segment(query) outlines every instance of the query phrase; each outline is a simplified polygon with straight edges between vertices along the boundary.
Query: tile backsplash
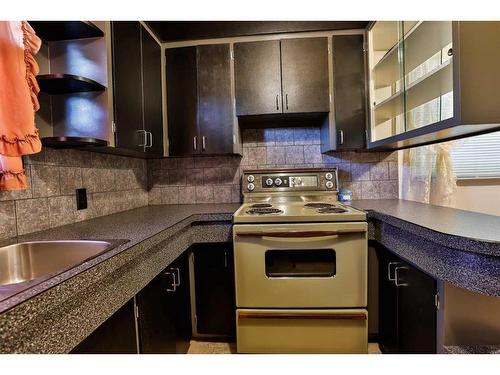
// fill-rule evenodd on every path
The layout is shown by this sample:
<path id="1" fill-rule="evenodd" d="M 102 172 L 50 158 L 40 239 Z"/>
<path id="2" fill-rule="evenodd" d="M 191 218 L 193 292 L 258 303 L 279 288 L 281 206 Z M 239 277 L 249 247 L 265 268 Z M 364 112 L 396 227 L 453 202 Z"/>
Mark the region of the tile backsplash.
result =
<path id="1" fill-rule="evenodd" d="M 29 185 L 28 190 L 5 192 L 0 192 L 0 239 L 7 238 L 126 210 L 147 205 L 148 204 L 146 160 L 141 159 L 67 149 L 59 150 L 44 148 L 42 152 L 24 159 Z M 88 209 L 76 210 L 76 188 L 87 188 Z"/>
<path id="2" fill-rule="evenodd" d="M 29 189 L 22 191 L 0 192 L 0 239 L 3 239 L 148 205 L 162 204 L 207 203 L 236 203 L 241 201 L 240 177 L 243 170 L 253 168 L 292 168 L 334 166 L 338 167 L 340 186 L 350 188 L 355 199 L 398 198 L 398 172 L 397 153 L 365 152 L 335 152 L 324 155 L 320 152 L 320 128 L 243 129 L 243 156 L 190 157 L 153 159 L 148 160 L 76 150 L 59 150 L 44 148 L 41 153 L 25 158 L 25 166 L 29 181 Z M 76 188 L 87 188 L 88 209 L 76 210 L 76 199 L 75 192 Z"/>
<path id="3" fill-rule="evenodd" d="M 320 128 L 261 128 L 259 129 L 244 129 L 242 133 L 243 141 L 243 156 L 192 157 L 153 159 L 148 161 L 149 183 L 149 204 L 206 203 L 236 203 L 241 201 L 240 190 L 240 177 L 243 170 L 255 168 L 292 168 L 338 166 L 340 186 L 352 189 L 354 199 L 398 198 L 398 172 L 397 153 L 377 152 L 335 152 L 321 155 L 320 146 Z"/>

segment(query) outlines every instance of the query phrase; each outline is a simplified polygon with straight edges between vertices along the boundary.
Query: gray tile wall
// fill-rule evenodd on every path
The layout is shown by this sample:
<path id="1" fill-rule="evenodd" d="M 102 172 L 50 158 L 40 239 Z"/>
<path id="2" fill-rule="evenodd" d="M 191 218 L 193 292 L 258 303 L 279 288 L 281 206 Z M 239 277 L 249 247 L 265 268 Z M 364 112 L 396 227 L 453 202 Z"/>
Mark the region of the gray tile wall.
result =
<path id="1" fill-rule="evenodd" d="M 398 174 L 397 153 L 373 152 L 335 152 L 324 156 L 320 151 L 320 128 L 276 128 L 274 129 L 243 129 L 243 156 L 195 157 L 156 159 L 148 160 L 149 184 L 149 204 L 206 203 L 223 203 L 240 202 L 240 177 L 243 170 L 254 168 L 292 168 L 334 166 L 338 167 L 340 186 L 352 189 L 354 199 L 398 198 Z"/>
<path id="2" fill-rule="evenodd" d="M 0 192 L 0 239 L 12 237 L 109 214 L 148 205 L 147 180 L 147 162 L 141 159 L 73 150 L 59 150 L 44 148 L 41 153 L 25 158 L 25 167 L 29 183 L 29 189 L 22 191 Z M 76 188 L 87 188 L 88 208 L 83 210 L 76 210 Z"/>

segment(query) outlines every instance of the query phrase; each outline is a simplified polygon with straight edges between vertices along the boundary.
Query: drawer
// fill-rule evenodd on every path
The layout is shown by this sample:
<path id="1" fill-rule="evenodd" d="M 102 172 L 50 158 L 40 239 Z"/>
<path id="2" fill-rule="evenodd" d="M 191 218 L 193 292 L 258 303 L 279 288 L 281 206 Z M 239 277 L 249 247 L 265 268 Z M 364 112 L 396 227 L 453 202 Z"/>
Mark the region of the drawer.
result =
<path id="1" fill-rule="evenodd" d="M 367 313 L 366 309 L 335 309 L 321 310 L 303 309 L 299 310 L 291 309 L 237 309 L 237 347 L 238 353 L 359 353 L 366 354 L 368 349 Z"/>

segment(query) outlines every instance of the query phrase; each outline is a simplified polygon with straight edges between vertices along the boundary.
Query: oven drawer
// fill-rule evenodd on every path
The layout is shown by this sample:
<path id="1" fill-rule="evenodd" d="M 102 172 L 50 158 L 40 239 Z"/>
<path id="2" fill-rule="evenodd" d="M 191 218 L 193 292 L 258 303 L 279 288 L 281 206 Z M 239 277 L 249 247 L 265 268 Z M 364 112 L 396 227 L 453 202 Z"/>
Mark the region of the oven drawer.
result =
<path id="1" fill-rule="evenodd" d="M 348 222 L 342 223 L 234 225 L 234 247 L 236 300 L 238 308 L 357 308 L 366 307 L 367 301 L 367 222 Z"/>
<path id="2" fill-rule="evenodd" d="M 337 310 L 333 309 L 321 310 L 302 310 L 282 309 L 278 310 L 266 309 L 237 309 L 237 347 L 238 353 L 359 353 L 366 354 L 368 349 L 367 311 L 363 309 L 353 309 Z"/>

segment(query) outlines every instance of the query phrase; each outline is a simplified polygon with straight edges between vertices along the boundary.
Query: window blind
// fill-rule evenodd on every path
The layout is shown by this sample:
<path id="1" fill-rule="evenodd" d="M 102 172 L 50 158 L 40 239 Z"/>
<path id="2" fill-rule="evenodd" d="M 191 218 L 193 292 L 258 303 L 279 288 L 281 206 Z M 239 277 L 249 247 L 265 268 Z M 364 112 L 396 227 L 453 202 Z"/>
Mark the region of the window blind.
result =
<path id="1" fill-rule="evenodd" d="M 500 131 L 462 139 L 458 141 L 452 149 L 451 154 L 453 162 L 454 172 L 457 178 L 489 178 L 496 177 L 500 178 Z"/>

